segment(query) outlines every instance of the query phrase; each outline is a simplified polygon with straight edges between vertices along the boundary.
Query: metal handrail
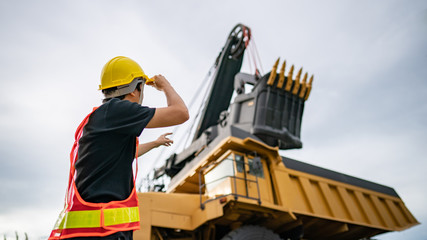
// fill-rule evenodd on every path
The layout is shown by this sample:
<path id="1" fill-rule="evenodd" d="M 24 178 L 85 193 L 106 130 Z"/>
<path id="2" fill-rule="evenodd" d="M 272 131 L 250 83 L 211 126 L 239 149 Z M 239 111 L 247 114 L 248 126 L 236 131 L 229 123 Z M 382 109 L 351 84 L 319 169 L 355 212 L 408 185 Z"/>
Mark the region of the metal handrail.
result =
<path id="1" fill-rule="evenodd" d="M 202 175 L 205 169 L 212 166 L 214 164 L 220 164 L 216 162 L 212 162 L 212 163 L 205 166 L 199 170 L 199 185 L 200 207 L 203 211 L 206 203 L 228 196 L 234 196 L 235 200 L 237 200 L 239 196 L 240 197 L 259 201 L 258 202 L 258 204 L 261 204 L 260 192 L 258 180 L 258 176 L 256 174 L 255 176 L 255 180 L 249 179 L 247 177 L 246 166 L 250 167 L 248 163 L 244 162 L 243 163 L 245 166 L 243 173 L 244 171 L 244 178 L 236 176 L 236 171 L 234 163 L 236 162 L 235 157 L 233 157 L 233 159 L 224 159 L 220 162 L 226 161 L 230 161 L 231 160 L 233 163 L 233 175 L 227 175 L 214 180 L 208 183 L 206 183 L 206 182 L 202 184 Z M 226 194 L 221 195 L 214 198 L 203 201 L 202 200 L 202 192 L 203 188 L 207 186 L 207 185 L 225 178 L 233 178 L 234 190 L 232 193 Z M 237 188 L 236 179 L 244 180 L 245 181 L 246 189 L 246 195 L 242 195 L 237 193 Z M 247 184 L 248 182 L 252 182 L 256 183 L 257 189 L 258 198 L 249 196 L 249 192 Z"/>

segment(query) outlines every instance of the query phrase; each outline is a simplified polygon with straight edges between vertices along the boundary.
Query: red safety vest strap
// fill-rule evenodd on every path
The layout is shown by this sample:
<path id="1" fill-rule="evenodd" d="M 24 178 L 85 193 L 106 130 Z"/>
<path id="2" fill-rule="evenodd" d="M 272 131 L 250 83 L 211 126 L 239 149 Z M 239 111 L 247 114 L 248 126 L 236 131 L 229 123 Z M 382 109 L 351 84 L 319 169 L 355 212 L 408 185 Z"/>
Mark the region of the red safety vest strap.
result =
<path id="1" fill-rule="evenodd" d="M 134 186 L 130 195 L 127 199 L 120 201 L 114 201 L 107 203 L 92 203 L 84 201 L 78 192 L 75 182 L 75 164 L 78 157 L 78 153 L 79 141 L 83 133 L 83 128 L 87 123 L 91 114 L 98 108 L 94 108 L 92 112 L 85 117 L 78 127 L 75 134 L 75 140 L 70 155 L 70 169 L 68 187 L 65 200 L 65 206 L 58 219 L 50 235 L 49 240 L 64 239 L 75 237 L 100 237 L 107 236 L 120 231 L 138 230 L 140 226 L 139 206 L 138 199 L 136 192 L 135 182 L 138 169 L 137 159 L 138 155 L 138 137 L 136 140 L 136 151 L 135 155 L 136 161 L 136 170 L 134 174 Z"/>

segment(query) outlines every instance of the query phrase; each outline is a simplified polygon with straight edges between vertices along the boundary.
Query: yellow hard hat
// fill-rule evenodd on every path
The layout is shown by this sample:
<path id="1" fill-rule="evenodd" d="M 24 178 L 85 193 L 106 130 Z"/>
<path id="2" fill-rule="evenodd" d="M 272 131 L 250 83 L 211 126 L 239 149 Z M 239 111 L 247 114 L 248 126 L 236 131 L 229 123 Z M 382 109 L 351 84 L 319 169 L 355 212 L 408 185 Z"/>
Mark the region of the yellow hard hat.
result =
<path id="1" fill-rule="evenodd" d="M 119 56 L 112 59 L 105 64 L 102 70 L 101 77 L 101 83 L 99 86 L 99 90 L 101 90 L 119 86 L 123 85 L 127 85 L 131 83 L 135 78 L 142 78 L 146 80 L 146 81 L 150 80 L 139 65 L 133 60 L 127 57 Z"/>

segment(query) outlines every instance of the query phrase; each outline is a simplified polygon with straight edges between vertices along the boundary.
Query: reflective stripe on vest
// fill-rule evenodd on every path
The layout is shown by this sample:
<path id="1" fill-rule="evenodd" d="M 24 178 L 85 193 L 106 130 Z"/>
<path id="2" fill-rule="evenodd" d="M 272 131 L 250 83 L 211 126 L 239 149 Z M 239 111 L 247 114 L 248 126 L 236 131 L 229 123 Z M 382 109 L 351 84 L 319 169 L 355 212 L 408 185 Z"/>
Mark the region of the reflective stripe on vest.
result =
<path id="1" fill-rule="evenodd" d="M 102 226 L 109 226 L 122 224 L 127 223 L 135 222 L 139 222 L 139 211 L 138 207 L 126 207 L 124 208 L 118 208 L 99 210 L 77 211 L 66 212 L 62 217 L 62 221 L 57 223 L 58 225 L 54 227 L 57 229 L 85 228 L 102 227 L 101 220 L 101 216 L 103 211 L 104 219 L 103 217 L 104 225 Z"/>
<path id="2" fill-rule="evenodd" d="M 110 235 L 116 232 L 134 230 L 140 229 L 139 218 L 138 198 L 136 192 L 135 183 L 137 171 L 138 137 L 136 139 L 136 151 L 135 155 L 136 163 L 136 169 L 133 180 L 134 185 L 131 194 L 126 200 L 114 201 L 107 203 L 93 203 L 84 201 L 81 197 L 77 189 L 75 182 L 75 163 L 78 158 L 78 154 L 79 140 L 83 133 L 83 128 L 87 123 L 90 116 L 96 109 L 95 107 L 92 113 L 88 114 L 80 124 L 76 131 L 74 144 L 70 154 L 70 172 L 64 210 L 61 212 L 48 240 L 65 239 L 75 237 L 102 237 Z"/>

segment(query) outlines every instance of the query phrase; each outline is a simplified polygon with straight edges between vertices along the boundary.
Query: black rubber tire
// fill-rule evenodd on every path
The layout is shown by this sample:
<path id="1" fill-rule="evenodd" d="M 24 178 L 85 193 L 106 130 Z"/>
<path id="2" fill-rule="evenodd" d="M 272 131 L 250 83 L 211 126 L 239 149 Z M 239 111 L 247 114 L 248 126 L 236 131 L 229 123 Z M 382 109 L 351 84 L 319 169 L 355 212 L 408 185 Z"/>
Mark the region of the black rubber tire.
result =
<path id="1" fill-rule="evenodd" d="M 279 236 L 272 231 L 266 228 L 260 226 L 248 225 L 247 226 L 243 226 L 237 229 L 230 232 L 221 239 L 223 240 L 282 240 Z"/>

